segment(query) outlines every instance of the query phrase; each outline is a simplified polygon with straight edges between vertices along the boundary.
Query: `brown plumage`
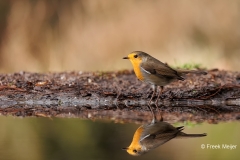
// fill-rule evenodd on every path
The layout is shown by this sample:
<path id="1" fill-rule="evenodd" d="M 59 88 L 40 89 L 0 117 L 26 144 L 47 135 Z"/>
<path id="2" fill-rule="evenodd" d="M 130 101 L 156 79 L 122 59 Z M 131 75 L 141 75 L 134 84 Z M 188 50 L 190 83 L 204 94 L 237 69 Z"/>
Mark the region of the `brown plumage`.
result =
<path id="1" fill-rule="evenodd" d="M 151 123 L 140 126 L 135 132 L 133 138 L 133 139 L 129 147 L 123 148 L 125 150 L 130 154 L 136 156 L 138 156 L 148 152 L 151 150 L 156 148 L 172 139 L 177 138 L 190 138 L 203 137 L 208 135 L 206 133 L 200 134 L 187 134 L 181 131 L 185 128 L 183 127 L 185 126 L 175 127 L 165 121 L 164 123 L 162 118 L 160 121 L 156 121 L 155 116 L 156 115 L 153 115 L 153 119 Z"/>
<path id="2" fill-rule="evenodd" d="M 168 84 L 175 80 L 185 80 L 182 76 L 189 73 L 200 74 L 207 74 L 206 72 L 195 70 L 176 70 L 158 60 L 146 53 L 141 51 L 135 51 L 131 53 L 127 56 L 122 59 L 129 59 L 133 65 L 134 71 L 138 79 L 144 82 L 151 84 L 153 88 L 153 93 L 149 103 L 150 104 L 154 95 L 156 91 L 156 87 L 160 85 L 161 90 L 159 92 L 157 99 L 158 100 L 160 95 L 163 91 L 163 87 Z"/>

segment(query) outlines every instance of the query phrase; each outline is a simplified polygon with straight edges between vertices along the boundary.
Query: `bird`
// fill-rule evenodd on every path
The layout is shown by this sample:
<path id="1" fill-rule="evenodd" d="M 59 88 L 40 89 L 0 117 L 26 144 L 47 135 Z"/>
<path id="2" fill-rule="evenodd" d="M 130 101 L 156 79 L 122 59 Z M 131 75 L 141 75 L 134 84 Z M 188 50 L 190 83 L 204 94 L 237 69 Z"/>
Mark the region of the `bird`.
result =
<path id="1" fill-rule="evenodd" d="M 158 93 L 157 99 L 155 103 L 157 106 L 157 104 L 159 97 L 162 93 L 165 85 L 169 84 L 170 83 L 175 80 L 179 80 L 183 81 L 184 79 L 182 76 L 189 73 L 200 74 L 206 75 L 208 73 L 203 71 L 197 70 L 192 70 L 174 69 L 162 62 L 148 54 L 142 51 L 135 51 L 130 53 L 127 57 L 123 57 L 123 59 L 128 59 L 132 63 L 135 74 L 138 79 L 142 81 L 152 85 L 153 93 L 148 104 L 149 106 L 156 92 L 157 87 L 160 86 L 159 95 Z"/>
<path id="2" fill-rule="evenodd" d="M 122 149 L 127 151 L 130 155 L 137 156 L 144 154 L 150 151 L 151 150 L 156 148 L 174 138 L 186 138 L 203 137 L 208 135 L 206 133 L 200 134 L 187 134 L 181 131 L 185 128 L 183 127 L 185 126 L 175 127 L 168 123 L 163 121 L 163 118 L 161 117 L 160 121 L 157 121 L 154 116 L 152 121 L 150 124 L 146 124 L 139 127 L 135 132 L 131 143 L 128 147 L 122 148 Z"/>

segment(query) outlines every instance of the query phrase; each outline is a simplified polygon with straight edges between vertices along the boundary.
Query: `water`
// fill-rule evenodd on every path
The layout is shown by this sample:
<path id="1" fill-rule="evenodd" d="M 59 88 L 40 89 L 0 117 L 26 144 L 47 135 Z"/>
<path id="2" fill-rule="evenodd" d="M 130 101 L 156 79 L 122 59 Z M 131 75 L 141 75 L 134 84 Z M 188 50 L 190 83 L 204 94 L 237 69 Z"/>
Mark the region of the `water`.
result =
<path id="1" fill-rule="evenodd" d="M 136 157 L 130 155 L 125 151 L 121 149 L 128 146 L 132 140 L 133 135 L 136 130 L 141 124 L 127 123 L 115 123 L 109 120 L 85 120 L 78 118 L 41 118 L 31 117 L 25 118 L 11 117 L 0 116 L 0 151 L 1 159 L 8 160 L 31 160 L 57 160 L 73 160 L 78 159 L 95 160 L 122 159 L 126 160 L 135 159 L 168 159 L 172 160 L 191 159 L 199 160 L 206 159 L 239 159 L 240 143 L 239 134 L 240 136 L 240 125 L 238 121 L 224 122 L 225 123 L 213 124 L 204 123 L 198 124 L 193 122 L 175 123 L 174 126 L 185 126 L 184 133 L 207 133 L 207 137 L 186 139 L 174 139 L 149 152 L 144 155 Z M 218 149 L 201 149 L 201 144 L 218 145 L 228 144 L 237 145 L 236 148 L 231 150 L 222 148 Z"/>

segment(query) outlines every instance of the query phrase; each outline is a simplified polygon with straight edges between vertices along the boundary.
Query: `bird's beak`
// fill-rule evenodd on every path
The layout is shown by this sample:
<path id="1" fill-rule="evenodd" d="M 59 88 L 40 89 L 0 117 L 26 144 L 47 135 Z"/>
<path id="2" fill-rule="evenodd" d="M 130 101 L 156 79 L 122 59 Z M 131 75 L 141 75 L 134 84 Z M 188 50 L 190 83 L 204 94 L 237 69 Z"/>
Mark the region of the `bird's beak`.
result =
<path id="1" fill-rule="evenodd" d="M 127 57 L 123 57 L 123 59 L 130 59 Z"/>
<path id="2" fill-rule="evenodd" d="M 121 149 L 123 150 L 127 150 L 129 148 L 127 147 L 123 148 Z"/>

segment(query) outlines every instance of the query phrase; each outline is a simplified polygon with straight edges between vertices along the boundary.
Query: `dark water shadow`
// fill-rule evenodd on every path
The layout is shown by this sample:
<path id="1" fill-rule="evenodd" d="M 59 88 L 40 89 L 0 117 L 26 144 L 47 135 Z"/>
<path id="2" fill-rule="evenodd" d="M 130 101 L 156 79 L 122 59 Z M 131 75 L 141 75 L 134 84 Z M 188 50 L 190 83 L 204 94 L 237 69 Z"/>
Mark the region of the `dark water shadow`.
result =
<path id="1" fill-rule="evenodd" d="M 135 132 L 131 143 L 128 147 L 122 149 L 127 151 L 130 155 L 137 156 L 147 153 L 152 150 L 175 138 L 194 138 L 207 136 L 207 134 L 206 133 L 200 134 L 187 134 L 183 132 L 184 128 L 184 126 L 175 127 L 170 124 L 171 123 L 164 122 L 162 116 L 160 120 L 156 120 L 155 115 L 153 115 L 151 123 L 145 124 L 140 126 Z"/>
<path id="2" fill-rule="evenodd" d="M 140 106 L 135 106 L 130 104 L 126 107 L 111 105 L 113 106 L 103 106 L 94 110 L 90 105 L 73 106 L 57 105 L 32 105 L 17 104 L 13 105 L 0 105 L 0 115 L 10 115 L 24 117 L 36 116 L 37 117 L 47 117 L 51 118 L 55 117 L 68 118 L 95 119 L 108 119 L 112 120 L 116 122 L 129 122 L 139 124 L 147 123 L 151 121 L 152 117 L 151 113 L 148 106 L 144 105 Z M 162 105 L 157 107 L 153 105 L 152 107 L 155 112 L 159 109 L 163 115 L 165 120 L 169 122 L 184 121 L 206 122 L 211 123 L 217 123 L 223 121 L 234 121 L 240 119 L 240 106 L 231 106 L 221 105 L 217 106 L 205 105 L 191 105 L 193 104 L 183 105 L 169 104 L 168 106 Z"/>

